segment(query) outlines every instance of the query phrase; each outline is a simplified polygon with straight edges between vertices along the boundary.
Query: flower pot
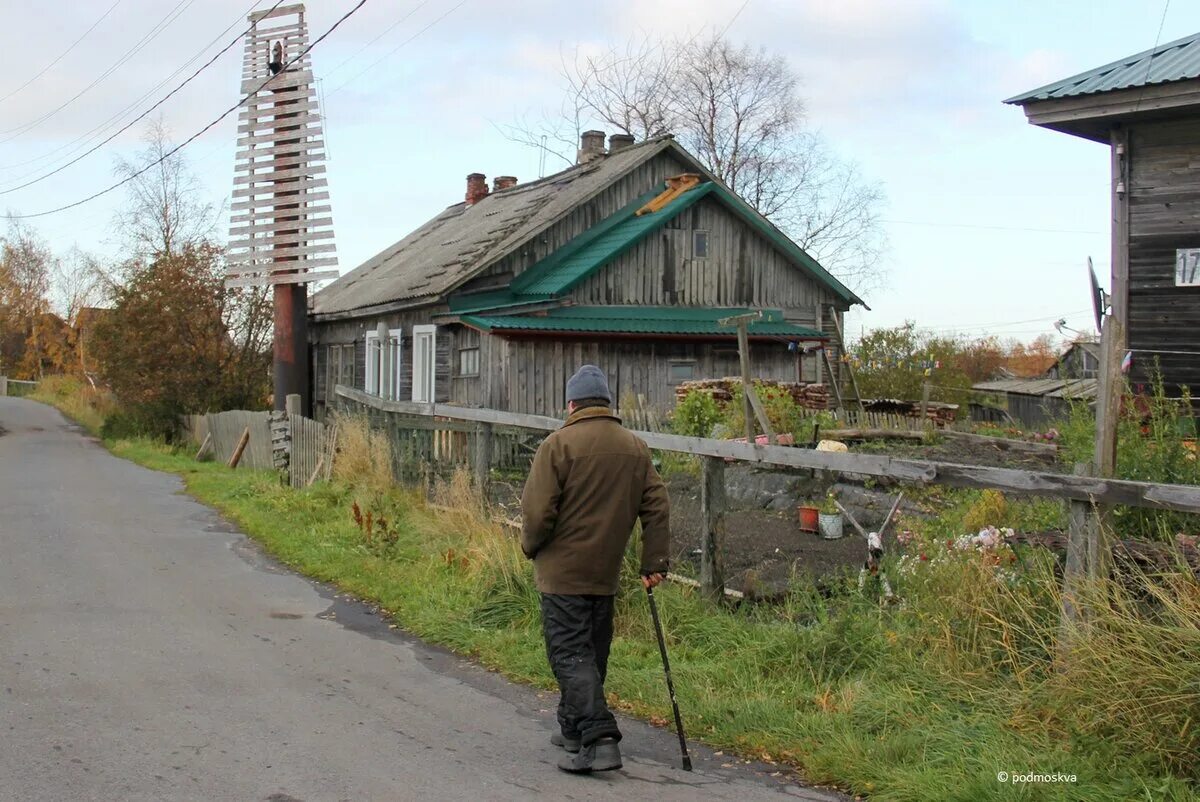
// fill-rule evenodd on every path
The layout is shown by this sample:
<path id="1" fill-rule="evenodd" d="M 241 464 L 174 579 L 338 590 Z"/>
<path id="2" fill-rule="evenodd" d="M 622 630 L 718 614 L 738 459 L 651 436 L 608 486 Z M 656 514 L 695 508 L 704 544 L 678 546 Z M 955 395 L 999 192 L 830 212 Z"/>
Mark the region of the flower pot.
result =
<path id="1" fill-rule="evenodd" d="M 799 528 L 803 531 L 815 533 L 819 531 L 819 508 L 812 506 L 801 505 L 797 507 L 799 523 Z"/>
<path id="2" fill-rule="evenodd" d="M 843 535 L 843 517 L 840 512 L 831 514 L 819 513 L 819 529 L 820 533 L 824 539 L 840 539 Z"/>

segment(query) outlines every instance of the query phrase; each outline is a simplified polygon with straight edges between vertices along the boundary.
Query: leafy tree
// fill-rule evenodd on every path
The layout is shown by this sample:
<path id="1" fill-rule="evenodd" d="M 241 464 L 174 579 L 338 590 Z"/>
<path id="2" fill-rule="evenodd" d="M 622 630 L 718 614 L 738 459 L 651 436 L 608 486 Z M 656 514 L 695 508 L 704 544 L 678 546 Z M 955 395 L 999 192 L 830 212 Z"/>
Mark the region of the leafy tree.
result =
<path id="1" fill-rule="evenodd" d="M 49 313 L 48 295 L 50 276 L 55 260 L 49 248 L 33 230 L 10 218 L 7 234 L 0 241 L 0 368 L 18 378 L 38 378 L 42 374 L 48 328 L 42 317 Z"/>
<path id="2" fill-rule="evenodd" d="M 160 256 L 112 292 L 112 311 L 97 320 L 93 336 L 94 348 L 100 359 L 102 376 L 131 417 L 121 424 L 148 434 L 172 436 L 181 414 L 240 408 L 263 408 L 269 391 L 268 363 L 263 326 L 253 322 L 269 318 L 253 306 L 262 302 L 262 295 L 224 288 L 220 250 L 210 245 L 185 246 L 179 254 Z"/>

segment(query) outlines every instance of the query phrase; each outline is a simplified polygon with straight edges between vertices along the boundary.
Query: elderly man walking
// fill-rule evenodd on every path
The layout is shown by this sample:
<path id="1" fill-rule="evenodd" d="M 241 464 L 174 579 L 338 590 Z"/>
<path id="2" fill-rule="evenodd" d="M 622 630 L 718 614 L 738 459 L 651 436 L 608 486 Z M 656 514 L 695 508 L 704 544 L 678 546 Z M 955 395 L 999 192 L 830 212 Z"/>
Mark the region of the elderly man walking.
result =
<path id="1" fill-rule="evenodd" d="M 534 561 L 536 582 L 542 597 L 543 630 L 548 658 L 561 692 L 557 715 L 560 729 L 550 740 L 568 752 L 557 765 L 567 772 L 581 773 L 621 768 L 620 731 L 606 703 L 604 685 L 613 630 L 614 603 L 622 559 L 636 519 L 642 522 L 641 576 L 645 587 L 654 587 L 666 576 L 669 548 L 669 501 L 667 491 L 652 462 L 647 445 L 624 428 L 611 409 L 612 399 L 604 373 L 596 366 L 584 365 L 567 381 L 568 416 L 563 427 L 549 436 L 538 449 L 522 497 L 523 526 L 522 549 Z"/>

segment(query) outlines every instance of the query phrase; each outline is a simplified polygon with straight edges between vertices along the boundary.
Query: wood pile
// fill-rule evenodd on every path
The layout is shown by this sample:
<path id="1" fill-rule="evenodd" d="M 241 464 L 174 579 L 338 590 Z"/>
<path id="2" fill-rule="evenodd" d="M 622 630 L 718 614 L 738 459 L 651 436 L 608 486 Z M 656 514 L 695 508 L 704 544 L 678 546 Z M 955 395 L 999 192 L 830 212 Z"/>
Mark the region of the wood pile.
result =
<path id="1" fill-rule="evenodd" d="M 760 388 L 760 394 L 774 392 L 790 395 L 798 407 L 814 410 L 827 410 L 831 408 L 831 393 L 827 385 L 823 384 L 773 381 L 775 380 L 756 380 L 755 384 Z M 720 379 L 698 380 L 684 382 L 677 386 L 676 391 L 677 402 L 682 400 L 689 393 L 694 391 L 709 394 L 720 404 L 725 404 L 731 400 L 735 389 L 741 385 L 741 379 L 737 377 L 725 377 Z"/>
<path id="2" fill-rule="evenodd" d="M 864 399 L 863 404 L 865 412 L 871 412 L 900 415 L 909 418 L 920 419 L 921 402 L 892 399 Z M 929 401 L 926 405 L 926 418 L 939 428 L 949 426 L 955 421 L 959 405 L 955 404 Z"/>

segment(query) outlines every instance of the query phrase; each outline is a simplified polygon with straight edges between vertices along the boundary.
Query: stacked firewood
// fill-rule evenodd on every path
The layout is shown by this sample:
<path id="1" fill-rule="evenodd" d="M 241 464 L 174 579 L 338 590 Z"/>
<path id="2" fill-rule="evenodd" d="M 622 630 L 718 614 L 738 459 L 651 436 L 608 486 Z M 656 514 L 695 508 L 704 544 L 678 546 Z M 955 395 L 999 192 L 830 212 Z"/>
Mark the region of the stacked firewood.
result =
<path id="1" fill-rule="evenodd" d="M 760 389 L 760 393 L 781 393 L 790 395 L 798 407 L 814 410 L 826 410 L 831 408 L 831 395 L 827 385 L 767 380 L 756 380 L 756 384 Z M 691 392 L 701 392 L 709 394 L 720 404 L 728 403 L 732 398 L 734 390 L 741 385 L 741 379 L 737 377 L 726 377 L 719 379 L 685 381 L 676 387 L 677 401 L 681 400 Z"/>

